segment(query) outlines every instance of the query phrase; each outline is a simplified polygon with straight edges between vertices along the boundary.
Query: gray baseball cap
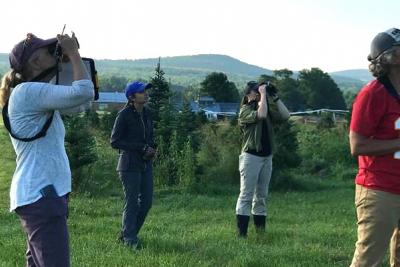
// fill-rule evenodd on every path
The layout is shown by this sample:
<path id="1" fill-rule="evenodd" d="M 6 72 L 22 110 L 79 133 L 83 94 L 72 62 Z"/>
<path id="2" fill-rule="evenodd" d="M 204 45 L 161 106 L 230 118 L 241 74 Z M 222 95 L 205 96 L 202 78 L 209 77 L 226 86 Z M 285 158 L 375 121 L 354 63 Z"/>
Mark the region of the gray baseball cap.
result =
<path id="1" fill-rule="evenodd" d="M 382 32 L 376 35 L 371 44 L 371 50 L 369 55 L 368 56 L 368 60 L 370 61 L 375 59 L 379 56 L 384 52 L 388 50 L 394 46 L 399 46 L 400 44 L 400 30 L 396 28 L 391 28 L 384 32 Z"/>

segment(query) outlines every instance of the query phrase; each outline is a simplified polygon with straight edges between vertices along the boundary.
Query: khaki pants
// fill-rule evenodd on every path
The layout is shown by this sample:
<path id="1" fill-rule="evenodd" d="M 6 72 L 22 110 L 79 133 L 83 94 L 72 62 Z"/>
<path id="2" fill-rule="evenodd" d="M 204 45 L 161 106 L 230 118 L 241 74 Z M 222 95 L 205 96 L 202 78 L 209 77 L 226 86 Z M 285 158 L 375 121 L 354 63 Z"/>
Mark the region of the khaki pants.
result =
<path id="1" fill-rule="evenodd" d="M 357 210 L 358 238 L 351 267 L 369 267 L 380 266 L 380 265 L 390 242 L 390 266 L 400 266 L 399 226 L 400 214 L 400 195 L 369 189 L 359 185 L 356 185 L 355 205 Z"/>
<path id="2" fill-rule="evenodd" d="M 239 215 L 249 216 L 249 214 L 267 216 L 266 198 L 268 194 L 268 189 L 272 171 L 272 155 L 267 157 L 261 157 L 246 153 L 242 153 L 239 157 L 239 169 L 241 178 L 240 185 L 240 192 L 236 206 L 236 214 Z"/>

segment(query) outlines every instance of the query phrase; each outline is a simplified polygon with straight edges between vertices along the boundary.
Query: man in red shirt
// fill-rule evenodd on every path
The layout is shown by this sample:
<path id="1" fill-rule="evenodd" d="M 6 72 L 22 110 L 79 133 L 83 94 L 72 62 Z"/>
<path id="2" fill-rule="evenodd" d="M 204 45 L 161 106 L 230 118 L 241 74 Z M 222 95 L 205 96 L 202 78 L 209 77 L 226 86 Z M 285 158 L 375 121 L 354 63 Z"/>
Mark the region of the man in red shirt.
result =
<path id="1" fill-rule="evenodd" d="M 353 105 L 353 110 L 350 128 L 350 146 L 352 155 L 358 156 L 359 170 L 355 180 L 356 184 L 355 202 L 357 211 L 358 239 L 351 266 L 379 266 L 390 242 L 390 266 L 400 266 L 400 237 L 399 233 L 400 213 L 400 157 L 395 153 L 400 150 L 400 131 L 396 125 L 400 123 L 400 30 L 393 28 L 376 35 L 371 44 L 371 51 L 368 57 L 370 63 L 369 68 L 371 72 L 377 79 L 370 82 L 359 93 Z"/>

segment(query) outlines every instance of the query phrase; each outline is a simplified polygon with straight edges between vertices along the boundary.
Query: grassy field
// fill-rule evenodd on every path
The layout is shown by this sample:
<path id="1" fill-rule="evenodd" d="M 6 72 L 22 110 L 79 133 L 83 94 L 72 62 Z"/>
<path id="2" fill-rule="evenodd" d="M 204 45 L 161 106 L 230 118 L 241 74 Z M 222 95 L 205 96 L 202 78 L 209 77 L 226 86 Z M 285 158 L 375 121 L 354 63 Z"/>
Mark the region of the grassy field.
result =
<path id="1" fill-rule="evenodd" d="M 269 198 L 269 214 L 267 232 L 261 236 L 257 236 L 252 226 L 247 240 L 237 239 L 235 235 L 235 225 L 234 210 L 238 188 L 227 187 L 224 195 L 191 195 L 172 190 L 160 190 L 156 192 L 154 205 L 140 235 L 145 247 L 140 251 L 132 251 L 117 242 L 122 205 L 122 191 L 117 189 L 121 194 L 115 194 L 105 197 L 86 197 L 77 193 L 71 195 L 69 224 L 71 243 L 71 254 L 72 266 L 303 266 L 348 266 L 351 260 L 356 236 L 355 213 L 353 202 L 353 185 L 350 181 L 337 183 L 325 181 L 320 181 L 324 188 L 314 192 L 291 192 L 287 193 L 273 192 Z M 8 190 L 14 166 L 14 154 L 7 136 L 0 125 L 0 244 L 0 266 L 24 266 L 25 238 L 16 215 L 8 211 L 9 201 Z"/>

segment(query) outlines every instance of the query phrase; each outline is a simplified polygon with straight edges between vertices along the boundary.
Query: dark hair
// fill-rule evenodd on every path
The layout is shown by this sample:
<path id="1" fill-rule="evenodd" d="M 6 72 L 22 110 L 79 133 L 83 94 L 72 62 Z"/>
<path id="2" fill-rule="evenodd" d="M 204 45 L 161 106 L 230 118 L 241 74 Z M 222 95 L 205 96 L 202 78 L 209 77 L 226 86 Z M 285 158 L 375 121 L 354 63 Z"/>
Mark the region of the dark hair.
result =
<path id="1" fill-rule="evenodd" d="M 246 85 L 244 92 L 246 96 L 247 95 L 251 93 L 251 91 L 256 91 L 258 92 L 259 83 L 258 83 L 255 81 L 249 81 Z"/>
<path id="2" fill-rule="evenodd" d="M 241 101 L 240 107 L 241 106 L 242 106 L 249 103 L 247 95 L 251 93 L 251 91 L 259 92 L 258 91 L 259 83 L 258 83 L 255 81 L 249 81 L 246 85 L 245 89 L 244 90 L 244 95 Z"/>

